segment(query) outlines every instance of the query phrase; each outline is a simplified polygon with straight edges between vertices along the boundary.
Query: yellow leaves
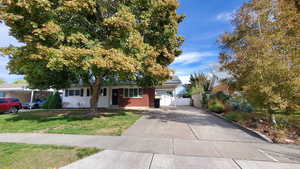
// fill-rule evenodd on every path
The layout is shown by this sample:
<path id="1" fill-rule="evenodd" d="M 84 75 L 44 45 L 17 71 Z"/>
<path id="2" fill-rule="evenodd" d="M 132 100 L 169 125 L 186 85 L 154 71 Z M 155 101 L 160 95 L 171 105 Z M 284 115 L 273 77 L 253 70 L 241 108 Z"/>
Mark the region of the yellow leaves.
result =
<path id="1" fill-rule="evenodd" d="M 148 66 L 150 67 L 147 68 L 147 72 L 153 75 L 154 76 L 167 79 L 168 78 L 169 78 L 172 73 L 173 73 L 173 71 L 167 67 L 161 65 L 156 63 L 153 64 Z"/>
<path id="2" fill-rule="evenodd" d="M 167 7 L 173 9 L 177 9 L 179 6 L 179 2 L 176 0 L 155 0 L 153 3 L 158 6 Z"/>
<path id="3" fill-rule="evenodd" d="M 51 40 L 54 40 L 58 41 L 58 42 L 63 40 L 64 38 L 61 27 L 57 24 L 52 21 L 51 21 L 47 23 L 42 25 L 42 28 L 34 29 L 32 32 L 32 34 L 36 37 L 37 37 L 42 40 L 50 40 L 50 39 L 47 38 L 51 38 Z"/>
<path id="4" fill-rule="evenodd" d="M 91 69 L 98 73 L 110 71 L 118 76 L 125 75 L 130 79 L 140 79 L 147 76 L 146 81 L 151 80 L 151 84 L 155 81 L 166 80 L 172 71 L 167 67 L 180 52 L 179 48 L 182 42 L 183 38 L 176 36 L 178 27 L 178 21 L 183 18 L 175 13 L 179 5 L 177 0 L 134 1 L 96 0 L 61 0 L 57 1 L 47 0 L 1 0 L 9 5 L 4 6 L 0 6 L 0 20 L 4 20 L 7 25 L 11 27 L 12 34 L 20 41 L 25 42 L 24 48 L 10 49 L 3 50 L 4 52 L 13 56 L 14 60 L 11 67 L 15 71 L 18 69 L 28 77 L 36 78 L 42 75 L 36 76 L 31 74 L 30 67 L 35 66 L 37 71 L 47 74 L 48 70 L 66 73 L 78 74 L 78 71 L 89 74 Z"/>
<path id="5" fill-rule="evenodd" d="M 130 73 L 137 72 L 140 68 L 140 62 L 137 61 L 137 60 L 126 55 L 122 52 L 120 50 L 112 49 L 107 50 L 103 49 L 99 49 L 101 50 L 94 51 L 94 57 L 89 60 L 89 63 L 92 65 L 96 66 L 97 68 L 104 69 L 110 69 L 111 71 L 130 72 Z"/>
<path id="6" fill-rule="evenodd" d="M 133 31 L 134 27 L 135 29 L 136 23 L 135 16 L 130 12 L 129 8 L 125 7 L 122 7 L 115 15 L 104 20 L 104 25 L 105 25 L 109 27 L 117 29 L 118 31 L 122 31 L 124 29 L 128 31 Z"/>
<path id="7" fill-rule="evenodd" d="M 67 42 L 71 43 L 72 44 L 79 44 L 84 43 L 82 44 L 86 44 L 90 41 L 85 37 L 85 35 L 81 33 L 75 33 L 71 34 L 71 35 L 67 37 Z"/>
<path id="8" fill-rule="evenodd" d="M 96 1 L 92 0 L 63 0 L 63 7 L 60 9 L 68 12 L 77 12 L 86 11 L 93 12 L 95 7 L 96 7 Z"/>
<path id="9" fill-rule="evenodd" d="M 35 10 L 37 8 L 42 8 L 46 11 L 50 11 L 52 6 L 52 2 L 51 2 L 48 0 L 29 0 L 31 1 L 25 0 L 19 0 L 16 2 L 16 6 L 20 7 L 21 8 L 25 9 L 29 12 L 31 12 Z"/>
<path id="10" fill-rule="evenodd" d="M 60 26 L 56 24 L 52 21 L 51 21 L 46 24 L 44 24 L 42 29 L 40 29 L 46 33 L 47 31 L 48 33 L 49 34 L 53 34 L 61 31 L 61 30 Z"/>
<path id="11" fill-rule="evenodd" d="M 277 110 L 290 108 L 294 109 L 300 106 L 300 98 L 299 94 L 300 88 L 299 82 L 300 74 L 300 70 L 299 66 L 300 62 L 299 56 L 300 32 L 300 16 L 293 3 L 290 3 L 285 0 L 280 0 L 276 3 L 271 0 L 253 0 L 245 4 L 236 16 L 235 23 L 236 27 L 234 33 L 223 35 L 220 41 L 225 50 L 220 57 L 224 69 L 233 74 L 237 80 L 245 95 L 251 102 L 260 108 Z"/>

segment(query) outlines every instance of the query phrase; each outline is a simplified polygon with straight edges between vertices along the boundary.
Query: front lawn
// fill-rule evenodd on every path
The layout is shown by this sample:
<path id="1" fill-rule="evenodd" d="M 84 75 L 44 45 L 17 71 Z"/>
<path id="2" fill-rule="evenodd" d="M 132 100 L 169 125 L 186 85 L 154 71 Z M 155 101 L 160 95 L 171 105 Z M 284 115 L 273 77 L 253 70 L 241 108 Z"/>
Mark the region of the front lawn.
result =
<path id="1" fill-rule="evenodd" d="M 141 115 L 129 110 L 102 110 L 93 117 L 87 115 L 87 110 L 57 110 L 53 111 L 49 110 L 40 110 L 38 111 L 28 112 L 24 112 L 17 114 L 4 114 L 0 115 L 0 133 L 33 133 L 31 132 L 40 133 L 49 133 L 72 134 L 99 135 L 106 135 L 117 136 L 121 135 L 123 131 L 130 127 L 137 120 L 141 117 Z"/>
<path id="2" fill-rule="evenodd" d="M 69 147 L 61 146 L 39 145 L 19 144 L 11 143 L 0 143 L 0 169 L 48 169 L 53 168 L 51 169 L 62 167 L 87 156 L 91 155 L 100 151 L 99 149 L 93 148 L 87 148 Z"/>
<path id="3" fill-rule="evenodd" d="M 268 120 L 264 114 L 256 112 L 249 113 L 245 112 L 231 112 L 229 113 L 224 115 L 226 119 L 236 122 L 240 123 L 242 125 L 256 130 L 262 133 L 263 133 L 269 137 L 276 143 L 289 143 L 300 144 L 300 112 L 298 112 L 291 114 L 287 114 L 281 113 L 275 114 L 277 125 L 272 124 L 271 125 L 270 120 Z"/>

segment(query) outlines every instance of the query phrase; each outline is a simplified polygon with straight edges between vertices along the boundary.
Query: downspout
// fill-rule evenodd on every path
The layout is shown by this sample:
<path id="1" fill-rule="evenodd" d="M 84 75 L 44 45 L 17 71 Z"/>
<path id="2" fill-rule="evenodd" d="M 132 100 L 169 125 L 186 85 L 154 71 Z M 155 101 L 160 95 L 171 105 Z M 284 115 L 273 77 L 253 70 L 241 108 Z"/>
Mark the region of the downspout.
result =
<path id="1" fill-rule="evenodd" d="M 31 90 L 31 94 L 30 103 L 30 107 L 29 107 L 31 110 L 31 106 L 33 102 L 34 94 L 34 90 Z"/>

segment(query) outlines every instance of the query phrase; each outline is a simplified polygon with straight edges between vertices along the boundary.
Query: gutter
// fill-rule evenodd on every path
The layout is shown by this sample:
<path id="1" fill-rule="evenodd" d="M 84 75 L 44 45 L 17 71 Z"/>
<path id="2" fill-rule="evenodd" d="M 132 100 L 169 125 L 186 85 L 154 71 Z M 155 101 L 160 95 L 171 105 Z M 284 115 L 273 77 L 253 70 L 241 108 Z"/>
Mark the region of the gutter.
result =
<path id="1" fill-rule="evenodd" d="M 211 114 L 215 116 L 228 122 L 232 124 L 236 127 L 244 131 L 253 136 L 260 138 L 265 141 L 269 143 L 274 143 L 270 138 L 263 134 L 257 131 L 247 127 L 243 126 L 242 125 L 238 123 L 227 119 L 221 115 L 219 114 L 217 114 L 213 112 L 207 111 Z"/>

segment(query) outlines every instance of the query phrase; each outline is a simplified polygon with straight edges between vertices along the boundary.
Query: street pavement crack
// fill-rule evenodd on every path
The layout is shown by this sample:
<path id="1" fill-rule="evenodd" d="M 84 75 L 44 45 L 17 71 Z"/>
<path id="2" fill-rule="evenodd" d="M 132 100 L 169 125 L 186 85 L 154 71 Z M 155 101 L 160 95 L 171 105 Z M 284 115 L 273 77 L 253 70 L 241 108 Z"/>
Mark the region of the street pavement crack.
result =
<path id="1" fill-rule="evenodd" d="M 242 169 L 242 168 L 235 159 L 232 159 L 235 164 L 241 169 Z"/>
<path id="2" fill-rule="evenodd" d="M 155 154 L 153 154 L 150 162 L 149 167 L 148 169 L 151 169 L 152 165 L 152 164 L 154 157 Z"/>

